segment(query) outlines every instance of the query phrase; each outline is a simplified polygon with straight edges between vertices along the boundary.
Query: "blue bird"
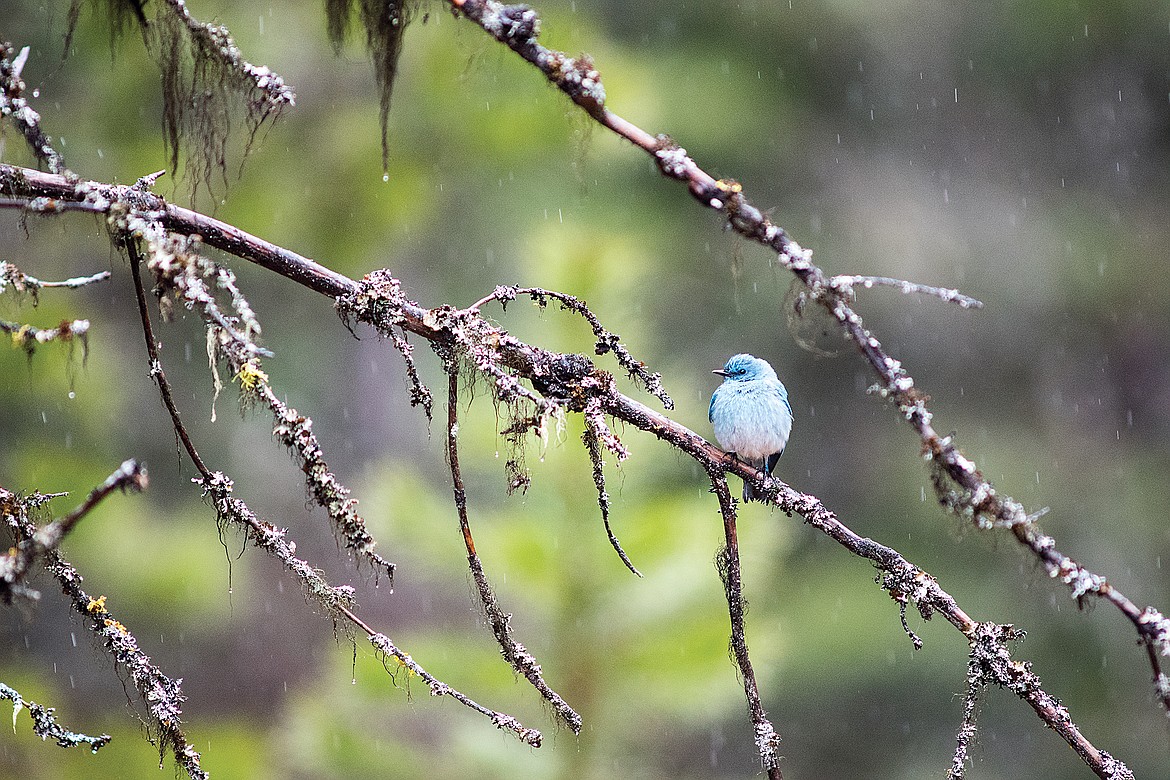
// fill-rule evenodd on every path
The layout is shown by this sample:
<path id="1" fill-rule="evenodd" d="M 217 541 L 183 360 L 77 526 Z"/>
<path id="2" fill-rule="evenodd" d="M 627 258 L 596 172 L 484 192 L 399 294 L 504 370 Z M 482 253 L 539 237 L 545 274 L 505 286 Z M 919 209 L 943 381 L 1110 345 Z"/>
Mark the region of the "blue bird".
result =
<path id="1" fill-rule="evenodd" d="M 786 389 L 768 362 L 748 354 L 737 354 L 729 359 L 723 368 L 712 372 L 723 377 L 725 381 L 714 391 L 709 408 L 709 418 L 720 447 L 770 476 L 784 450 L 791 431 L 793 416 Z M 743 501 L 759 500 L 753 487 L 745 481 L 743 491 Z"/>

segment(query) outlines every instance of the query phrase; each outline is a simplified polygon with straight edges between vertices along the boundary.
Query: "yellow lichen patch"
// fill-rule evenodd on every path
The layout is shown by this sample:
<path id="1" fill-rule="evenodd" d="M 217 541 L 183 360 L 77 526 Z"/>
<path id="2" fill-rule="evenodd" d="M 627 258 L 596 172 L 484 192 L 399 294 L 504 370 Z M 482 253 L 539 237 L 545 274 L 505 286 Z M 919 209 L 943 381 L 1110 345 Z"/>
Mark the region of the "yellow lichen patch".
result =
<path id="1" fill-rule="evenodd" d="M 250 392 L 269 381 L 269 377 L 255 362 L 250 360 L 243 365 L 235 377 L 240 383 L 242 389 Z"/>
<path id="2" fill-rule="evenodd" d="M 107 612 L 105 605 L 107 597 L 103 595 L 95 599 L 91 598 L 88 603 L 86 608 L 89 613 L 103 614 Z"/>
<path id="3" fill-rule="evenodd" d="M 128 634 L 128 629 L 117 620 L 109 619 L 102 621 L 106 627 L 114 628 L 117 631 L 122 634 Z"/>

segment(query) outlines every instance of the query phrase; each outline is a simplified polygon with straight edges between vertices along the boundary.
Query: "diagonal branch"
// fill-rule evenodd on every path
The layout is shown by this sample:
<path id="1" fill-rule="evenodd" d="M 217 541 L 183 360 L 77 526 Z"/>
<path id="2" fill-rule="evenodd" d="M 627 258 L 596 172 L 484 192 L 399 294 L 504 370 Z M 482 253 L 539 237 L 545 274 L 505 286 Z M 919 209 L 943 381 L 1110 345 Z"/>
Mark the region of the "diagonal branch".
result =
<path id="1" fill-rule="evenodd" d="M 156 207 L 168 230 L 201 237 L 204 243 L 264 267 L 333 299 L 342 316 L 367 323 L 384 335 L 400 328 L 438 345 L 454 349 L 473 345 L 485 359 L 497 360 L 496 375 L 529 380 L 545 402 L 581 412 L 590 399 L 598 400 L 604 413 L 657 437 L 695 459 L 709 474 L 713 469 L 735 474 L 752 482 L 783 511 L 801 514 L 805 521 L 858 556 L 871 560 L 884 574 L 883 587 L 896 599 L 911 598 L 924 618 L 937 612 L 968 637 L 975 623 L 929 574 L 908 562 L 897 551 L 854 533 L 816 498 L 799 492 L 777 479 L 762 479 L 757 471 L 725 453 L 679 423 L 618 392 L 611 375 L 596 368 L 585 356 L 555 353 L 525 343 L 486 322 L 472 312 L 447 306 L 427 309 L 406 298 L 398 281 L 387 271 L 375 271 L 358 283 L 309 259 L 205 215 L 168 204 L 156 196 L 93 182 L 72 186 L 65 178 L 13 166 L 0 165 L 0 191 L 30 199 L 44 197 L 101 203 L 109 210 L 113 198 L 133 197 L 146 206 Z M 1127 769 L 1088 741 L 1053 698 L 1011 689 L 1101 777 L 1125 778 Z M 1170 626 L 1152 608 L 1145 611 L 1152 625 L 1141 630 L 1170 638 Z"/>
<path id="2" fill-rule="evenodd" d="M 56 579 L 75 610 L 82 615 L 89 630 L 95 635 L 119 668 L 125 670 L 146 706 L 159 737 L 158 744 L 160 756 L 170 750 L 176 762 L 194 780 L 208 780 L 209 774 L 201 768 L 201 758 L 182 730 L 182 705 L 185 700 L 180 680 L 170 678 L 151 662 L 127 627 L 114 617 L 107 608 L 105 596 L 94 598 L 82 588 L 83 579 L 78 570 L 65 560 L 56 549 L 47 549 L 42 557 L 46 570 Z M 0 520 L 6 524 L 21 543 L 35 538 L 39 530 L 28 514 L 26 503 L 0 486 Z"/>
<path id="3" fill-rule="evenodd" d="M 811 260 L 812 252 L 802 247 L 745 197 L 741 184 L 731 179 L 717 179 L 705 171 L 669 135 L 652 135 L 609 110 L 600 75 L 589 56 L 573 58 L 539 44 L 540 19 L 529 6 L 501 4 L 495 0 L 448 0 L 450 5 L 531 64 L 598 123 L 652 155 L 664 176 L 682 181 L 701 204 L 725 215 L 729 227 L 745 238 L 777 252 L 779 263 L 793 273 L 807 288 L 809 296 L 830 313 L 878 377 L 877 393 L 891 401 L 921 439 L 926 459 L 933 467 L 941 504 L 971 519 L 978 528 L 1007 527 L 1017 542 L 1031 552 L 1051 577 L 1064 583 L 1080 606 L 1090 597 L 1107 600 L 1130 620 L 1147 652 L 1157 698 L 1170 717 L 1170 678 L 1162 671 L 1160 657 L 1170 655 L 1170 619 L 1151 606 L 1142 609 L 1104 578 L 1056 549 L 1056 540 L 1040 531 L 1018 500 L 1001 494 L 949 437 L 941 437 L 932 426 L 926 395 L 917 390 L 914 380 L 867 328 L 851 304 L 852 292 L 850 284 L 838 284 Z"/>
<path id="4" fill-rule="evenodd" d="M 11 601 L 13 595 L 22 595 L 32 597 L 35 592 L 25 587 L 22 583 L 34 563 L 59 547 L 61 541 L 94 507 L 116 489 L 138 491 L 146 490 L 147 480 L 146 468 L 133 459 L 128 459 L 100 485 L 93 489 L 82 504 L 62 518 L 49 522 L 8 552 L 0 556 L 0 597 L 6 602 Z"/>

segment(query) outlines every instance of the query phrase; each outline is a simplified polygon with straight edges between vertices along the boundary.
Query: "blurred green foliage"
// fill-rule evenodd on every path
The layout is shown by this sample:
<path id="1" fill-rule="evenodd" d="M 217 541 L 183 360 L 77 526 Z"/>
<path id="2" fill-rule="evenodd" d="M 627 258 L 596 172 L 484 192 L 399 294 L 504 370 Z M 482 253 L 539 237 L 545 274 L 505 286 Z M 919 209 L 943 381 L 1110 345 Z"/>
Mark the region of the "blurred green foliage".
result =
<path id="1" fill-rule="evenodd" d="M 0 257 L 45 280 L 112 269 L 112 281 L 80 291 L 43 291 L 39 304 L 0 295 L 0 318 L 47 327 L 74 316 L 92 320 L 88 358 L 56 345 L 0 352 L 0 483 L 12 490 L 71 491 L 50 505 L 60 515 L 130 455 L 150 464 L 150 492 L 110 498 L 66 540 L 64 551 L 168 675 L 185 678 L 187 732 L 215 778 L 509 777 L 742 778 L 759 770 L 739 682 L 728 656 L 726 603 L 712 561 L 722 533 L 702 472 L 662 443 L 618 428 L 634 457 L 607 470 L 615 531 L 646 579 L 631 578 L 605 541 L 577 419 L 546 447 L 529 443 L 530 490 L 504 495 L 505 442 L 485 390 L 463 400 L 462 457 L 477 545 L 519 639 L 541 660 L 547 679 L 586 719 L 580 738 L 558 730 L 534 693 L 511 675 L 477 612 L 443 460 L 443 427 L 410 408 L 401 359 L 367 330 L 352 339 L 325 299 L 233 260 L 276 356 L 264 364 L 280 393 L 314 421 L 332 467 L 356 495 L 384 554 L 399 565 L 393 594 L 353 571 L 259 413 L 236 415 L 230 391 L 213 407 L 201 325 L 193 314 L 159 327 L 164 364 L 204 458 L 236 479 L 237 494 L 296 540 L 300 554 L 358 592 L 362 616 L 442 680 L 546 733 L 545 747 L 533 751 L 379 658 L 323 620 L 273 562 L 255 554 L 201 502 L 149 378 L 126 266 L 93 217 L 29 218 L 0 210 Z M 882 274 L 961 289 L 989 304 L 978 313 L 884 291 L 861 293 L 867 323 L 932 396 L 939 429 L 951 431 L 996 484 L 1045 516 L 1062 549 L 1102 573 L 1141 604 L 1170 607 L 1162 551 L 1169 550 L 1170 293 L 1166 263 L 1170 136 L 1170 17 L 1163 2 L 1087 3 L 636 2 L 539 2 L 546 45 L 594 55 L 614 110 L 653 132 L 668 132 L 713 174 L 734 177 L 831 272 Z M 1150 778 L 1170 767 L 1166 728 L 1130 627 L 1109 607 L 1083 612 L 1004 536 L 977 534 L 937 510 L 913 434 L 864 389 L 872 381 L 848 349 L 832 360 L 802 352 L 787 334 L 782 302 L 790 280 L 759 247 L 743 245 L 633 147 L 593 127 L 528 65 L 434 2 L 409 27 L 390 119 L 389 181 L 381 177 L 376 86 L 357 41 L 334 57 L 319 4 L 190 3 L 194 16 L 227 24 L 249 60 L 270 66 L 298 90 L 297 106 L 260 134 L 237 178 L 198 193 L 192 205 L 352 276 L 389 266 L 421 305 L 467 305 L 500 284 L 543 286 L 582 297 L 635 354 L 663 373 L 679 421 L 704 434 L 712 369 L 738 350 L 767 356 L 791 388 L 797 424 L 780 476 L 935 575 L 975 618 L 1015 623 L 1029 632 L 1018 648 L 1092 741 Z M 783 740 L 785 774 L 803 778 L 939 776 L 949 764 L 965 676 L 966 643 L 944 621 L 909 620 L 927 645 L 914 653 L 870 567 L 786 516 L 750 506 L 741 514 L 749 639 L 766 706 Z M 4 37 L 33 48 L 23 74 L 70 168 L 86 178 L 127 183 L 164 166 L 158 74 L 134 32 L 111 44 L 104 18 L 87 4 L 69 58 L 60 59 L 66 3 L 0 3 Z M 40 743 L 23 716 L 0 744 L 0 777 L 157 777 L 158 759 L 135 715 L 142 709 L 45 579 L 41 603 L 5 610 L 0 679 L 52 707 L 69 728 L 116 737 L 96 756 Z M 1085 777 L 1089 773 L 1015 696 L 988 692 L 972 777 Z M 519 337 L 552 349 L 592 352 L 589 328 L 574 315 L 518 302 L 488 313 Z M 0 159 L 30 165 L 19 135 L 5 126 Z M 437 360 L 418 344 L 419 367 L 431 388 L 445 388 Z M 177 203 L 191 203 L 191 182 L 168 176 L 159 186 Z"/>

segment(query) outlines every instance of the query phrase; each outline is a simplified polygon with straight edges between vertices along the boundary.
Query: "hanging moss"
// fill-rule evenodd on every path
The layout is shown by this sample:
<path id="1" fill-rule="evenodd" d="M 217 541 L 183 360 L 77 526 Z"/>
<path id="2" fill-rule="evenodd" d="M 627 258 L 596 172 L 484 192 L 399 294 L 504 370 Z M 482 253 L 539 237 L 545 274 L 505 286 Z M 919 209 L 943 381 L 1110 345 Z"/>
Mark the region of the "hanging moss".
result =
<path id="1" fill-rule="evenodd" d="M 360 8 L 361 21 L 366 33 L 366 46 L 372 58 L 380 97 L 380 123 L 383 170 L 388 170 L 388 120 L 394 83 L 405 29 L 411 18 L 416 4 L 395 0 L 356 0 Z M 330 0 L 326 0 L 327 32 L 335 50 L 339 52 L 348 34 L 355 0 Z"/>
<path id="2" fill-rule="evenodd" d="M 153 3 L 153 19 L 146 16 L 145 3 L 138 0 L 92 0 L 104 9 L 114 39 L 125 33 L 132 19 L 137 22 L 148 50 L 159 68 L 163 101 L 163 136 L 172 171 L 178 171 L 181 152 L 186 156 L 186 168 L 196 189 L 201 182 L 209 187 L 217 173 L 226 187 L 230 143 L 235 118 L 241 118 L 246 134 L 244 157 L 263 123 L 295 103 L 295 94 L 279 75 L 245 60 L 226 27 L 196 20 L 190 14 L 183 0 L 158 0 Z M 82 0 L 74 0 L 69 13 L 66 41 L 67 49 L 80 15 Z"/>

